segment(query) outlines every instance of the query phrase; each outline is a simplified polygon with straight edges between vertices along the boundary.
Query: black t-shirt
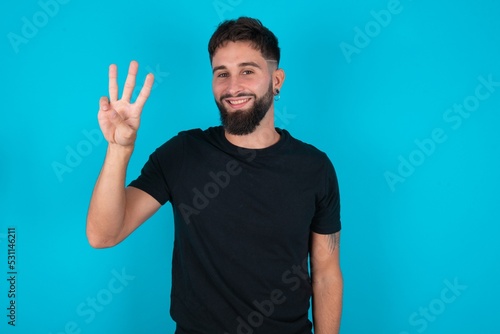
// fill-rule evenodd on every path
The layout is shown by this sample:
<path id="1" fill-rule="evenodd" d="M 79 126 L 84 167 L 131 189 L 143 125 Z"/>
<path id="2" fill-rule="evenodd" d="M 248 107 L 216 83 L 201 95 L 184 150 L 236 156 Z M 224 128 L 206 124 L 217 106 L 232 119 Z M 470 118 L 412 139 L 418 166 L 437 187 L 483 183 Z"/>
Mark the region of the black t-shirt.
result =
<path id="1" fill-rule="evenodd" d="M 225 137 L 223 128 L 219 126 L 202 131 L 198 129 L 181 132 L 157 149 L 150 157 L 138 178 L 129 184 L 150 194 L 162 205 L 170 201 L 174 212 L 175 230 L 172 270 L 171 316 L 177 324 L 177 334 L 228 334 L 257 333 L 310 334 L 312 325 L 308 315 L 311 287 L 308 269 L 310 231 L 325 234 L 335 233 L 341 229 L 338 183 L 333 166 L 325 153 L 292 137 L 286 130 L 277 129 L 281 139 L 275 144 L 265 149 L 244 149 L 231 144 Z"/>

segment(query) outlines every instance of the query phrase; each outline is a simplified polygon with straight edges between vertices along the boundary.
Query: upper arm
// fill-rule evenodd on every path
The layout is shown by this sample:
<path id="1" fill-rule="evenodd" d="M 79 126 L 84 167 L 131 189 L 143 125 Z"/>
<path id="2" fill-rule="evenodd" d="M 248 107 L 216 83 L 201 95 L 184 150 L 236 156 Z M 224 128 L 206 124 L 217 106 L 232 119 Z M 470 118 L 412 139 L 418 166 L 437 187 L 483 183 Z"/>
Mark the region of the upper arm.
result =
<path id="1" fill-rule="evenodd" d="M 161 205 L 156 199 L 146 192 L 138 188 L 129 185 L 125 190 L 126 198 L 125 214 L 124 219 L 123 228 L 117 241 L 120 242 L 133 232 L 136 229 L 156 212 L 158 211 Z"/>
<path id="2" fill-rule="evenodd" d="M 320 234 L 315 232 L 311 232 L 311 247 L 310 251 L 311 259 L 311 276 L 313 283 L 333 279 L 341 278 L 339 249 L 340 243 L 340 231 L 332 234 Z"/>

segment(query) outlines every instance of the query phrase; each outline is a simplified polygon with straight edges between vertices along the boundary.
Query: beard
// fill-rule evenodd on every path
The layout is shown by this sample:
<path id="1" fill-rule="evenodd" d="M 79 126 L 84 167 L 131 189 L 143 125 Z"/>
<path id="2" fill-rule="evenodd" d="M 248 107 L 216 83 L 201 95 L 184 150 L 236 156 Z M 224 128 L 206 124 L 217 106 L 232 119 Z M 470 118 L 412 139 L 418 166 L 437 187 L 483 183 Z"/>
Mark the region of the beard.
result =
<path id="1" fill-rule="evenodd" d="M 221 123 L 227 132 L 234 135 L 244 135 L 252 133 L 260 123 L 269 110 L 272 104 L 274 96 L 272 86 L 272 82 L 270 82 L 269 88 L 265 95 L 259 98 L 254 94 L 242 93 L 236 96 L 232 96 L 228 94 L 220 96 L 220 101 L 215 100 L 215 101 L 220 112 Z M 254 97 L 254 103 L 252 107 L 231 112 L 224 106 L 223 99 L 232 97 Z"/>

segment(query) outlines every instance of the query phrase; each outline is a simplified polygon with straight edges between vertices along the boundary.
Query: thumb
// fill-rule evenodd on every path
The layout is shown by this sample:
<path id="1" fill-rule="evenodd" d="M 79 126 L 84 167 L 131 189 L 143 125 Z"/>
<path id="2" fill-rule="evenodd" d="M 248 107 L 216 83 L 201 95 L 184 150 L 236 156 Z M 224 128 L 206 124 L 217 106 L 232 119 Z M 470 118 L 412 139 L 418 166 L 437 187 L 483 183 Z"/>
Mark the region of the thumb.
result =
<path id="1" fill-rule="evenodd" d="M 115 110 L 111 108 L 110 109 L 106 111 L 108 119 L 115 127 L 118 127 L 123 121 L 123 119 L 121 115 Z"/>

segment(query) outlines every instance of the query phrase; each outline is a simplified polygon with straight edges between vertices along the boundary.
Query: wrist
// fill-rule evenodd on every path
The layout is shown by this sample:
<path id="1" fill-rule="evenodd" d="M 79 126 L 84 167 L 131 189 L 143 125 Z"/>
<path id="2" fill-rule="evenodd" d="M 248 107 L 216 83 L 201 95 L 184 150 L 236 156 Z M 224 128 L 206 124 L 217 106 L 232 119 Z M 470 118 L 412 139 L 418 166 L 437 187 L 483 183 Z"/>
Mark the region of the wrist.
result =
<path id="1" fill-rule="evenodd" d="M 131 145 L 125 146 L 114 143 L 109 143 L 108 146 L 107 151 L 107 155 L 109 158 L 128 161 L 130 158 L 132 154 L 134 149 L 134 145 Z"/>

